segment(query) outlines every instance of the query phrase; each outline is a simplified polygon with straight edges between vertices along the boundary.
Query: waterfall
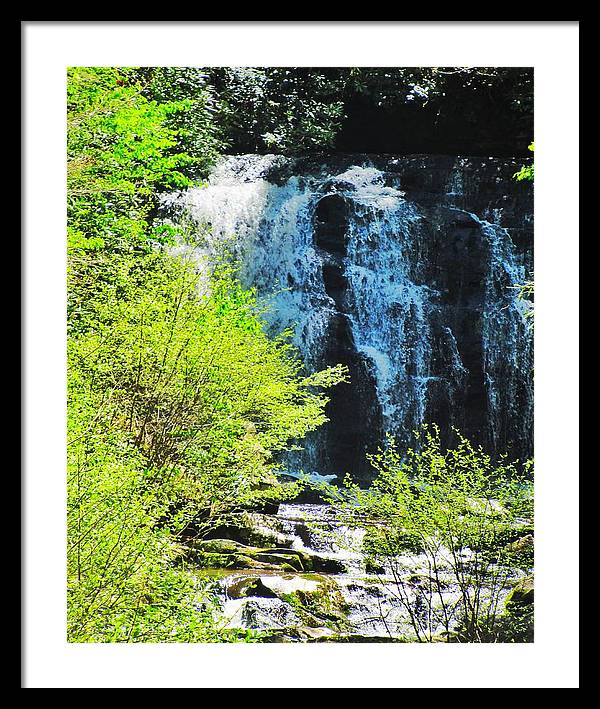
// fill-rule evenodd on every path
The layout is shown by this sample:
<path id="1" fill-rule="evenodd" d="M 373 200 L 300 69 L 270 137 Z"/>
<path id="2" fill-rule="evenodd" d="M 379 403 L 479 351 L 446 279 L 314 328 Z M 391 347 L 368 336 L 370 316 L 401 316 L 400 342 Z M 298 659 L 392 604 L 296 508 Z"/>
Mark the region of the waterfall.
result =
<path id="1" fill-rule="evenodd" d="M 522 457 L 531 455 L 533 404 L 531 335 L 524 316 L 527 304 L 519 300 L 515 286 L 526 279 L 532 258 L 530 205 L 515 190 L 509 160 L 422 157 L 348 156 L 319 160 L 248 155 L 226 158 L 211 175 L 208 186 L 172 193 L 162 199 L 163 218 L 176 222 L 191 221 L 200 237 L 193 248 L 200 259 L 226 250 L 239 262 L 241 280 L 268 300 L 267 324 L 275 333 L 292 327 L 294 341 L 309 371 L 340 361 L 349 367 L 352 384 L 336 387 L 327 409 L 330 422 L 307 443 L 305 452 L 289 462 L 308 471 L 369 477 L 364 453 L 374 449 L 388 431 L 408 446 L 413 430 L 425 421 L 437 421 L 449 438 L 454 425 L 496 454 L 506 451 Z"/>

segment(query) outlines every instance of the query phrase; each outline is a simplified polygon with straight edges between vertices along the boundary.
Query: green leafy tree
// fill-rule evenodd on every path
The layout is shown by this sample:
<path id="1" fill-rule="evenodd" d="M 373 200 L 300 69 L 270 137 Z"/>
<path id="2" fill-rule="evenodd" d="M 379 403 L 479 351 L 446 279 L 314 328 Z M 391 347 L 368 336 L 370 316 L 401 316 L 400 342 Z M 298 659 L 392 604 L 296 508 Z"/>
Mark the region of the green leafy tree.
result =
<path id="1" fill-rule="evenodd" d="M 267 338 L 257 317 L 253 295 L 241 289 L 230 275 L 221 273 L 212 277 L 209 295 L 198 298 L 198 276 L 188 263 L 163 257 L 134 297 L 102 303 L 100 325 L 71 340 L 69 351 L 69 513 L 70 625 L 73 639 L 138 640 L 166 639 L 185 640 L 216 637 L 215 625 L 200 624 L 194 610 L 200 589 L 194 589 L 189 575 L 171 565 L 176 560 L 186 563 L 182 542 L 205 533 L 257 505 L 297 493 L 296 486 L 278 484 L 276 454 L 326 420 L 323 411 L 327 399 L 317 390 L 342 378 L 340 368 L 306 378 L 287 341 Z"/>
<path id="2" fill-rule="evenodd" d="M 214 116 L 230 149 L 236 152 L 281 152 L 287 154 L 312 153 L 339 147 L 339 138 L 347 119 L 357 105 L 375 112 L 387 111 L 401 122 L 414 114 L 431 126 L 431 135 L 444 120 L 449 128 L 460 122 L 472 132 L 500 116 L 504 127 L 510 126 L 518 134 L 531 129 L 532 101 L 532 71 L 526 68 L 460 67 L 349 67 L 334 68 L 312 67 L 230 67 L 196 71 L 207 75 L 216 97 Z"/>
<path id="3" fill-rule="evenodd" d="M 150 77 L 136 69 L 74 68 L 68 75 L 68 517 L 68 638 L 75 642 L 255 641 L 255 635 L 221 629 L 211 587 L 188 566 L 185 542 L 247 508 L 294 493 L 297 487 L 281 485 L 276 476 L 278 454 L 325 421 L 323 390 L 345 376 L 339 367 L 307 377 L 286 335 L 272 340 L 263 329 L 254 293 L 243 290 L 229 268 L 198 269 L 196 264 L 171 255 L 168 247 L 180 236 L 177 229 L 152 223 L 158 190 L 191 184 L 183 169 L 213 158 L 205 154 L 200 161 L 181 151 L 187 141 L 185 120 L 173 119 L 194 106 L 187 97 L 166 101 L 168 72 Z"/>
<path id="4" fill-rule="evenodd" d="M 332 146 L 344 115 L 343 98 L 340 94 L 341 84 L 336 74 L 330 76 L 322 71 L 305 68 L 276 68 L 227 68 L 211 70 L 210 74 L 220 100 L 217 119 L 237 149 L 254 151 L 258 149 L 284 153 L 316 150 Z"/>
<path id="5" fill-rule="evenodd" d="M 176 131 L 176 146 L 175 150 L 193 156 L 193 163 L 181 168 L 185 175 L 204 178 L 226 147 L 226 137 L 215 117 L 221 107 L 221 102 L 206 70 L 188 67 L 151 67 L 136 69 L 136 75 L 144 86 L 143 93 L 148 99 L 163 103 L 183 102 L 187 110 L 169 113 L 166 120 L 167 126 Z"/>
<path id="6" fill-rule="evenodd" d="M 533 562 L 531 545 L 515 543 L 531 535 L 532 509 L 531 463 L 522 472 L 504 460 L 495 463 L 480 449 L 475 448 L 457 432 L 458 446 L 449 450 L 443 449 L 437 426 L 424 426 L 416 435 L 417 446 L 402 455 L 392 440 L 370 460 L 379 475 L 368 491 L 348 483 L 353 499 L 348 505 L 368 528 L 364 548 L 370 567 L 383 570 L 383 579 L 392 578 L 396 596 L 410 618 L 415 640 L 428 643 L 439 638 L 461 642 L 511 641 L 522 636 L 522 628 L 511 635 L 511 624 L 503 603 L 516 581 L 531 571 Z"/>

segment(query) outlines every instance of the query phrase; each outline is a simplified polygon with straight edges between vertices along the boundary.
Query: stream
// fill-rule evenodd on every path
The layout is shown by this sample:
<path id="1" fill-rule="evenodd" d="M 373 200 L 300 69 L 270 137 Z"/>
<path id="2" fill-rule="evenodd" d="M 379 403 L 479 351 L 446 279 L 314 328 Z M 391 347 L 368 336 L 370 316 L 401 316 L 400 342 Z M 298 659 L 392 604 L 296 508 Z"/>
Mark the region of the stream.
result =
<path id="1" fill-rule="evenodd" d="M 458 607 L 461 596 L 450 558 L 437 557 L 439 586 L 432 583 L 431 559 L 425 554 L 412 553 L 393 558 L 384 566 L 369 569 L 360 551 L 366 530 L 340 515 L 339 511 L 326 504 L 281 504 L 275 515 L 253 513 L 253 522 L 260 533 L 271 536 L 281 549 L 296 550 L 329 562 L 337 571 L 303 573 L 260 569 L 213 570 L 226 628 L 239 628 L 267 632 L 274 642 L 315 641 L 384 642 L 416 639 L 415 622 L 423 636 L 442 639 L 447 626 L 449 609 Z M 506 589 L 498 595 L 499 608 L 513 584 L 522 574 L 514 570 L 507 579 Z M 450 627 L 457 620 L 451 618 Z"/>

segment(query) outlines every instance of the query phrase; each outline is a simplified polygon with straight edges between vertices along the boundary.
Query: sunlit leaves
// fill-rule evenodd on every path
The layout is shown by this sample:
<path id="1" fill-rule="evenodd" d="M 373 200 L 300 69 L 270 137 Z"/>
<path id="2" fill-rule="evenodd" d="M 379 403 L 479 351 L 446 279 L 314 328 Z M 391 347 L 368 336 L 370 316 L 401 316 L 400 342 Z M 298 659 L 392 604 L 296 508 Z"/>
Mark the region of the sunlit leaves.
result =
<path id="1" fill-rule="evenodd" d="M 510 621 L 502 611 L 502 602 L 518 573 L 531 571 L 531 555 L 515 553 L 511 542 L 531 532 L 533 516 L 532 461 L 520 466 L 505 459 L 495 460 L 456 431 L 457 444 L 450 448 L 443 447 L 437 426 L 425 426 L 415 433 L 416 442 L 413 450 L 400 451 L 392 438 L 370 459 L 378 475 L 368 491 L 346 482 L 351 496 L 350 510 L 361 513 L 361 522 L 368 530 L 364 552 L 377 566 L 388 565 L 399 598 L 411 620 L 416 639 L 430 642 L 441 628 L 455 639 L 470 642 L 496 642 L 500 637 L 512 639 Z M 406 563 L 409 569 L 425 568 L 428 572 L 421 584 L 413 584 L 413 572 L 406 573 Z M 441 592 L 450 582 L 457 590 L 454 598 Z"/>
<path id="2" fill-rule="evenodd" d="M 529 165 L 521 166 L 520 170 L 513 174 L 513 178 L 518 181 L 534 181 L 534 164 L 532 163 Z M 534 150 L 534 141 L 528 147 L 529 150 L 533 152 Z"/>
<path id="3" fill-rule="evenodd" d="M 253 641 L 256 634 L 222 630 L 215 622 L 213 596 L 187 569 L 181 538 L 187 528 L 200 535 L 246 506 L 296 493 L 297 486 L 277 483 L 276 454 L 325 421 L 323 389 L 342 377 L 337 371 L 322 374 L 322 380 L 304 378 L 300 364 L 286 337 L 271 340 L 262 329 L 253 293 L 242 289 L 229 268 L 214 268 L 212 275 L 200 276 L 192 265 L 167 254 L 166 247 L 194 238 L 181 228 L 152 222 L 157 190 L 190 184 L 184 170 L 193 165 L 204 168 L 214 159 L 217 142 L 209 114 L 214 108 L 211 90 L 195 71 L 118 69 L 98 67 L 69 69 L 68 95 L 68 638 L 77 642 Z M 181 150 L 186 146 L 202 153 L 192 157 Z"/>

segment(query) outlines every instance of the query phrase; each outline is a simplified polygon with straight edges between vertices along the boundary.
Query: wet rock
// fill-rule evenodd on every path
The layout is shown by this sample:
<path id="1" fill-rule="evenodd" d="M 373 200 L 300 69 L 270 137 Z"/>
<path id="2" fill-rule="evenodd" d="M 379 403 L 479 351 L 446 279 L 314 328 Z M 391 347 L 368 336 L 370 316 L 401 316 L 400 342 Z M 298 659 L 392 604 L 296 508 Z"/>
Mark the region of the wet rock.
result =
<path id="1" fill-rule="evenodd" d="M 373 574 L 382 574 L 385 572 L 385 568 L 382 564 L 371 558 L 367 558 L 365 561 L 365 569 L 366 573 Z"/>
<path id="2" fill-rule="evenodd" d="M 478 230 L 480 225 L 473 215 L 467 212 L 451 209 L 453 210 L 448 210 L 449 217 L 447 222 L 452 226 L 456 227 L 469 228 Z"/>
<path id="3" fill-rule="evenodd" d="M 337 385 L 329 392 L 329 400 L 325 412 L 329 420 L 322 428 L 318 436 L 324 441 L 319 449 L 318 467 L 326 472 L 351 471 L 354 479 L 368 481 L 374 477 L 374 471 L 364 455 L 375 450 L 375 440 L 379 440 L 383 429 L 381 404 L 378 399 L 376 378 L 369 358 L 357 350 L 351 322 L 347 312 L 337 311 L 329 315 L 326 333 L 323 339 L 323 365 L 343 364 L 348 368 L 349 381 Z M 341 298 L 340 290 L 333 294 Z"/>
<path id="4" fill-rule="evenodd" d="M 270 643 L 286 643 L 309 642 L 325 642 L 330 638 L 335 637 L 335 632 L 329 628 L 300 626 L 301 627 L 293 627 L 277 629 L 273 629 L 267 632 L 264 641 Z"/>
<path id="5" fill-rule="evenodd" d="M 352 633 L 348 634 L 333 634 L 313 639 L 312 642 L 328 642 L 351 643 L 379 643 L 402 642 L 407 642 L 404 639 L 395 637 L 376 635 L 365 635 L 357 633 Z"/>
<path id="6" fill-rule="evenodd" d="M 228 562 L 227 568 L 255 570 L 270 570 L 294 572 L 298 572 L 297 564 L 292 565 L 282 558 L 277 559 L 273 559 L 273 563 L 262 561 L 254 557 L 241 554 L 243 555 L 232 555 Z"/>
<path id="7" fill-rule="evenodd" d="M 528 534 L 513 542 L 506 547 L 508 551 L 514 554 L 523 555 L 528 554 L 533 554 L 534 544 L 534 538 L 532 534 Z"/>
<path id="8" fill-rule="evenodd" d="M 286 555 L 295 556 L 298 560 L 301 566 L 301 571 L 312 571 L 326 573 L 342 573 L 345 569 L 344 563 L 339 560 L 304 551 L 289 549 L 264 549 L 261 553 L 265 554 Z"/>
<path id="9" fill-rule="evenodd" d="M 515 586 L 506 599 L 506 606 L 508 610 L 513 609 L 518 606 L 526 606 L 534 604 L 534 579 L 533 574 L 519 581 Z"/>
<path id="10" fill-rule="evenodd" d="M 327 503 L 330 498 L 330 489 L 323 487 L 321 487 L 317 484 L 313 484 L 309 482 L 294 499 L 294 503 L 305 504 L 318 504 Z M 329 476 L 321 476 L 324 478 L 331 477 Z"/>
<path id="11" fill-rule="evenodd" d="M 284 629 L 276 629 L 265 633 L 262 642 L 267 643 L 290 643 L 297 642 L 297 639 L 290 634 L 291 633 L 286 633 Z"/>
<path id="12" fill-rule="evenodd" d="M 254 577 L 235 577 L 226 583 L 226 591 L 228 614 L 230 618 L 229 627 L 270 628 L 282 626 L 292 614 L 297 620 L 296 625 L 300 628 L 322 629 L 329 628 L 329 633 L 347 629 L 347 617 L 348 607 L 340 588 L 333 580 L 325 576 L 315 575 L 309 576 L 268 574 Z M 300 640 L 309 637 L 320 637 L 323 633 L 299 633 L 295 631 L 294 638 Z"/>
<path id="13" fill-rule="evenodd" d="M 213 539 L 196 541 L 193 546 L 193 553 L 196 561 L 201 567 L 210 568 L 253 569 L 296 571 L 302 571 L 303 567 L 297 556 L 284 549 L 276 551 L 281 553 L 269 553 L 259 548 L 252 547 L 227 539 Z"/>
<path id="14" fill-rule="evenodd" d="M 240 543 L 229 539 L 212 539 L 197 541 L 193 545 L 196 550 L 211 554 L 233 554 L 240 553 L 247 549 L 246 545 Z"/>
<path id="15" fill-rule="evenodd" d="M 252 629 L 275 628 L 281 628 L 290 626 L 301 625 L 301 620 L 290 605 L 277 598 L 261 599 L 250 599 L 243 599 L 229 623 L 229 627 L 242 627 Z"/>
<path id="16" fill-rule="evenodd" d="M 369 596 L 374 597 L 383 597 L 384 594 L 378 582 L 367 582 L 363 583 L 353 582 L 354 583 L 347 584 L 346 588 L 349 592 L 354 593 L 363 593 Z"/>
<path id="17" fill-rule="evenodd" d="M 237 579 L 232 583 L 227 586 L 226 592 L 228 597 L 232 599 L 237 599 L 247 597 L 253 597 L 274 598 L 278 596 L 272 589 L 265 585 L 260 577 L 244 577 L 246 578 Z"/>
<path id="18" fill-rule="evenodd" d="M 246 514 L 240 527 L 240 538 L 239 540 L 250 546 L 271 547 L 290 547 L 293 543 L 294 539 L 293 535 L 285 534 L 278 519 L 270 514 L 256 513 L 255 512 Z"/>
<path id="19" fill-rule="evenodd" d="M 314 237 L 316 245 L 328 253 L 345 255 L 346 251 L 346 230 L 348 207 L 345 198 L 335 193 L 324 197 L 319 201 L 315 210 L 315 232 Z"/>
<path id="20" fill-rule="evenodd" d="M 261 503 L 257 503 L 252 509 L 257 513 L 269 515 L 276 515 L 278 511 L 279 506 L 278 502 L 269 501 L 265 501 Z"/>
<path id="21" fill-rule="evenodd" d="M 325 577 L 317 583 L 316 587 L 309 590 L 300 588 L 289 594 L 282 594 L 282 598 L 294 606 L 297 612 L 305 621 L 308 626 L 319 626 L 323 624 L 332 626 L 339 630 L 347 625 L 348 605 L 337 583 L 331 579 Z"/>
<path id="22" fill-rule="evenodd" d="M 311 571 L 338 573 L 344 571 L 344 564 L 337 560 L 298 550 L 276 547 L 261 548 L 248 546 L 228 539 L 213 539 L 197 541 L 193 545 L 197 562 L 204 567 L 211 567 L 258 569 L 270 569 L 300 572 Z"/>
<path id="23" fill-rule="evenodd" d="M 295 642 L 316 643 L 375 643 L 408 642 L 404 639 L 382 635 L 371 635 L 356 633 L 341 633 L 334 631 L 329 628 L 320 627 L 316 628 L 301 627 L 299 628 L 286 628 L 273 630 L 269 632 L 265 641 L 271 643 L 291 643 Z"/>
<path id="24" fill-rule="evenodd" d="M 259 547 L 266 546 L 273 546 L 286 547 L 291 546 L 294 538 L 283 533 L 281 526 L 276 516 L 278 505 L 272 513 L 252 511 L 241 514 L 235 522 L 227 525 L 222 525 L 211 531 L 211 539 L 225 539 L 234 541 L 247 546 Z"/>
<path id="25" fill-rule="evenodd" d="M 297 555 L 294 554 L 265 552 L 261 550 L 252 550 L 246 553 L 246 556 L 263 564 L 269 564 L 275 567 L 280 567 L 285 566 L 300 572 L 304 570 L 303 566 Z"/>
<path id="26" fill-rule="evenodd" d="M 298 639 L 305 642 L 319 642 L 330 638 L 335 634 L 332 629 L 324 627 L 300 627 L 295 629 L 295 634 Z"/>

